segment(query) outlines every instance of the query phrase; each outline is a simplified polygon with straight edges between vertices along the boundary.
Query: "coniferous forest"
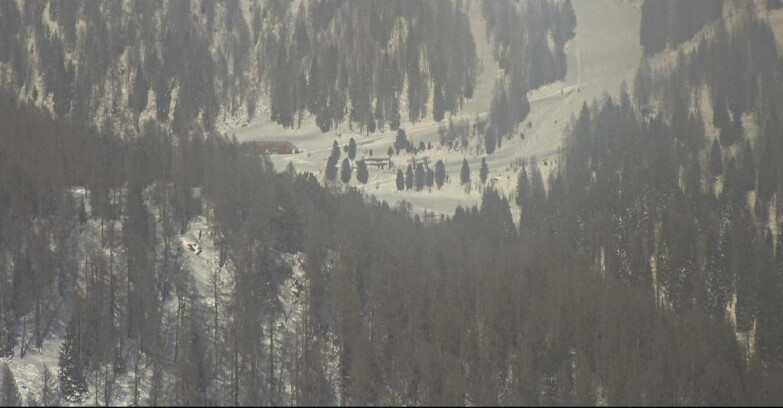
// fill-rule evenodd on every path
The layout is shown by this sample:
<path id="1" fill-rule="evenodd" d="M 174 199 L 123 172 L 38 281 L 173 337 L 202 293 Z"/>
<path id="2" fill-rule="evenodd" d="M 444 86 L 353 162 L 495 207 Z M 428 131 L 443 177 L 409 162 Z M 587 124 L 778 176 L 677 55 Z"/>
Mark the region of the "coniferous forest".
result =
<path id="1" fill-rule="evenodd" d="M 745 1 L 640 1 L 640 45 L 645 55 L 632 82 L 598 100 L 587 100 L 569 122 L 555 166 L 532 157 L 522 160 L 512 191 L 484 187 L 479 204 L 458 206 L 449 214 L 415 210 L 409 202 L 389 203 L 358 189 L 326 181 L 293 165 L 276 169 L 267 152 L 217 131 L 221 116 L 264 115 L 287 129 L 313 120 L 324 133 L 346 126 L 362 134 L 393 130 L 397 138 L 387 157 L 412 146 L 399 122 L 442 121 L 473 97 L 480 66 L 468 15 L 483 17 L 490 49 L 500 68 L 482 126 L 488 154 L 521 129 L 532 108 L 526 92 L 564 79 L 569 68 L 565 45 L 580 34 L 571 1 L 310 1 L 298 2 L 41 0 L 0 2 L 0 405 L 471 405 L 777 405 L 783 402 L 783 244 L 780 195 L 783 189 L 783 69 L 773 29 L 761 15 L 780 6 L 766 1 L 760 11 Z M 394 169 L 396 190 L 441 188 L 447 178 L 488 181 L 487 161 L 472 169 L 460 156 L 461 172 L 447 175 L 443 161 Z M 328 180 L 369 179 L 367 163 L 352 167 L 360 140 L 352 139 L 344 151 L 324 135 Z"/>

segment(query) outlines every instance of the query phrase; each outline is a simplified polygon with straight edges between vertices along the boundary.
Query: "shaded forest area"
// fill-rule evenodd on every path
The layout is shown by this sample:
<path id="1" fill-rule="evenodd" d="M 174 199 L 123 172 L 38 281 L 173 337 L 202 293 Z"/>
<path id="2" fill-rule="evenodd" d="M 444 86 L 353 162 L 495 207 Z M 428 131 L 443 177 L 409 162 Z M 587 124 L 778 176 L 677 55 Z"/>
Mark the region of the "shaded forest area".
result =
<path id="1" fill-rule="evenodd" d="M 698 0 L 688 1 L 666 0 L 655 1 L 651 0 L 644 0 L 642 7 L 642 14 L 640 32 L 640 42 L 646 55 L 651 55 L 660 52 L 667 48 L 674 48 L 693 37 L 705 25 L 716 20 L 722 20 L 723 0 Z M 749 7 L 752 3 L 746 3 Z"/>
<path id="2" fill-rule="evenodd" d="M 664 100 L 665 110 L 641 115 L 627 91 L 585 107 L 573 121 L 563 152 L 565 164 L 545 179 L 534 160 L 521 171 L 514 201 L 488 188 L 479 207 L 457 208 L 453 216 L 415 215 L 406 204 L 393 208 L 352 190 L 326 189 L 310 173 L 276 172 L 261 153 L 209 131 L 142 121 L 136 138 L 96 128 L 72 115 L 55 115 L 20 99 L 17 90 L 0 92 L 0 355 L 20 358 L 62 337 L 59 368 L 42 369 L 40 387 L 26 403 L 116 402 L 119 379 L 131 377 L 132 401 L 135 405 L 432 404 L 623 404 L 665 405 L 779 404 L 783 399 L 783 305 L 779 304 L 783 266 L 777 215 L 781 182 L 778 96 L 783 89 L 774 39 L 765 23 L 749 17 L 725 36 L 706 41 L 691 55 L 681 54 L 673 70 L 635 82 L 633 101 Z M 199 217 L 205 217 L 219 255 L 220 272 L 211 277 L 208 294 L 197 286 L 178 237 Z M 282 282 L 293 274 L 290 255 L 303 255 L 302 316 L 289 339 L 276 341 L 282 319 Z M 1 405 L 20 404 L 10 369 L 2 366 Z M 715 116 L 703 119 L 695 88 L 707 84 Z M 748 119 L 761 123 L 757 137 L 745 131 Z M 521 223 L 513 223 L 509 206 L 521 206 Z M 704 119 L 712 121 L 720 134 L 706 135 Z M 335 373 L 329 355 L 338 349 Z M 738 341 L 737 331 L 756 342 Z"/>
<path id="3" fill-rule="evenodd" d="M 465 99 L 472 97 L 477 75 L 476 47 L 466 12 L 467 5 L 448 1 L 426 2 L 317 0 L 303 3 L 297 8 L 285 1 L 252 2 L 248 11 L 234 1 L 170 1 L 165 3 L 50 0 L 25 2 L 21 9 L 11 1 L 0 6 L 0 61 L 5 85 L 18 91 L 17 97 L 43 105 L 61 117 L 115 131 L 121 130 L 137 134 L 145 119 L 154 118 L 176 131 L 187 131 L 195 126 L 210 131 L 227 116 L 254 118 L 259 110 L 284 127 L 299 127 L 310 114 L 324 133 L 345 122 L 369 133 L 381 128 L 398 129 L 403 111 L 412 123 L 430 117 L 437 121 L 460 110 Z M 559 78 L 566 72 L 563 45 L 573 34 L 575 19 L 568 0 L 567 7 L 541 0 L 530 1 L 522 8 L 509 2 L 482 2 L 487 18 L 500 13 L 505 23 L 495 30 L 496 53 L 515 78 L 530 70 L 531 74 L 515 80 L 498 98 L 508 97 L 518 123 L 527 113 L 516 114 L 527 90 Z M 520 25 L 529 27 L 519 39 L 514 28 Z M 550 30 L 556 49 L 550 50 L 547 40 Z M 503 122 L 500 135 L 507 133 Z"/>
<path id="4" fill-rule="evenodd" d="M 523 8 L 516 7 L 514 3 L 486 1 L 482 2 L 482 10 L 486 23 L 487 35 L 493 45 L 494 55 L 504 75 L 495 83 L 494 96 L 490 106 L 490 125 L 483 133 L 486 151 L 489 155 L 502 144 L 503 139 L 512 138 L 517 125 L 525 119 L 531 110 L 527 97 L 527 91 L 564 78 L 567 71 L 567 63 L 565 53 L 565 44 L 575 36 L 576 18 L 570 0 L 559 2 L 527 2 Z"/>
<path id="5" fill-rule="evenodd" d="M 405 87 L 412 122 L 427 115 L 426 96 L 434 90 L 443 110 L 455 112 L 462 98 L 471 96 L 476 74 L 475 46 L 464 12 L 446 1 L 416 3 L 393 1 L 374 2 L 316 1 L 303 3 L 297 11 L 285 1 L 253 2 L 248 11 L 234 1 L 172 1 L 164 3 L 79 1 L 65 2 L 54 0 L 25 2 L 20 10 L 15 2 L 7 2 L 0 7 L 0 62 L 5 63 L 4 83 L 19 91 L 19 97 L 31 101 L 47 100 L 57 116 L 70 117 L 80 122 L 111 116 L 137 130 L 144 121 L 139 115 L 150 116 L 178 131 L 197 125 L 211 131 L 221 113 L 235 115 L 243 110 L 251 120 L 260 101 L 269 105 L 271 118 L 287 128 L 301 123 L 302 113 L 309 112 L 318 117 L 318 125 L 325 131 L 347 119 L 361 128 L 394 127 L 399 120 L 399 105 Z"/>
<path id="6" fill-rule="evenodd" d="M 756 233 L 751 223 L 731 222 L 726 239 L 737 249 L 722 253 L 755 255 L 716 261 L 716 248 L 701 250 L 691 231 L 702 231 L 704 241 L 723 246 L 724 236 L 706 228 L 718 213 L 705 210 L 691 220 L 673 205 L 730 206 L 729 198 L 713 199 L 703 191 L 680 190 L 665 160 L 628 161 L 632 154 L 665 155 L 677 140 L 671 127 L 659 121 L 640 123 L 626 95 L 616 106 L 609 100 L 593 111 L 586 109 L 576 123 L 566 169 L 550 181 L 548 192 L 535 163 L 521 179 L 522 224 L 514 226 L 506 198 L 488 189 L 479 208 L 458 209 L 453 217 L 413 216 L 406 207 L 391 208 L 359 194 L 324 190 L 310 174 L 274 173 L 263 157 L 214 136 L 178 137 L 150 125 L 139 141 L 106 140 L 92 150 L 56 149 L 54 120 L 32 107 L 5 102 L 3 142 L 17 158 L 49 153 L 48 167 L 24 160 L 4 160 L 2 236 L 2 344 L 5 356 L 48 342 L 47 321 L 60 312 L 68 316 L 60 369 L 74 374 L 58 381 L 65 400 L 79 400 L 95 378 L 102 386 L 100 400 L 111 401 L 111 380 L 147 365 L 153 370 L 155 388 L 140 390 L 135 402 L 193 404 L 361 403 L 523 403 L 704 404 L 780 401 L 774 345 L 778 343 L 774 297 L 758 295 L 759 351 L 747 367 L 730 325 L 721 316 L 723 273 L 709 265 L 736 265 L 740 260 L 757 259 L 760 265 L 778 265 L 769 243 L 748 247 Z M 172 244 L 183 223 L 198 213 L 209 214 L 230 290 L 215 320 L 195 290 L 179 246 Z M 279 262 L 282 254 L 302 251 L 308 288 L 302 296 L 306 311 L 297 344 L 266 342 L 281 315 L 277 294 L 290 269 Z M 294 354 L 290 396 L 282 391 L 274 352 L 278 347 Z M 87 173 L 87 206 L 67 192 L 82 168 L 105 163 L 114 167 Z M 335 396 L 326 374 L 326 344 L 335 344 L 340 351 Z M 618 162 L 650 178 L 627 178 L 617 190 L 606 175 Z M 673 308 L 661 307 L 653 290 L 647 253 L 657 258 L 658 282 Z M 589 163 L 600 163 L 595 180 L 582 180 L 579 155 L 594 154 Z M 89 225 L 102 225 L 103 237 L 86 244 L 78 238 Z M 769 290 L 776 268 L 759 268 L 758 290 Z M 31 193 L 14 195 L 15 183 L 31 174 L 43 175 L 27 183 Z M 61 130 L 62 147 L 73 146 L 84 133 Z M 14 126 L 23 121 L 39 138 L 19 138 Z M 122 158 L 109 162 L 99 147 L 112 145 Z M 82 151 L 78 165 L 69 165 L 68 151 Z M 50 298 L 71 305 L 58 313 Z M 636 163 L 650 163 L 651 170 L 633 169 Z M 660 222 L 666 232 L 652 233 Z M 606 254 L 602 269 L 598 253 Z"/>

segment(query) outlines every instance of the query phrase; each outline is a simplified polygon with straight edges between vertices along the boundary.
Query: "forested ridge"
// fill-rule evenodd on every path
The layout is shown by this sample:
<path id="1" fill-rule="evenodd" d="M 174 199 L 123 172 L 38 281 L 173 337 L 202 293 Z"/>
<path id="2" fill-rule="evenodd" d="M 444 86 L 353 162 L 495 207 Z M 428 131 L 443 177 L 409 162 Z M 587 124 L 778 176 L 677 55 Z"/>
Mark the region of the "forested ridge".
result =
<path id="1" fill-rule="evenodd" d="M 430 117 L 440 122 L 446 112 L 458 113 L 465 99 L 472 97 L 477 74 L 476 47 L 466 12 L 466 7 L 506 8 L 512 23 L 530 24 L 527 41 L 515 41 L 510 54 L 516 69 L 533 67 L 543 72 L 514 82 L 513 97 L 524 97 L 525 92 L 564 74 L 563 34 L 576 24 L 568 1 L 571 19 L 562 23 L 557 3 L 536 0 L 521 8 L 511 3 L 433 2 L 316 0 L 295 4 L 283 1 L 251 2 L 249 6 L 233 1 L 104 2 L 89 0 L 73 2 L 51 1 L 7 2 L 0 7 L 0 64 L 3 84 L 17 90 L 17 97 L 51 109 L 58 116 L 116 131 L 138 133 L 140 125 L 150 117 L 178 132 L 197 126 L 209 131 L 228 116 L 252 120 L 260 112 L 286 128 L 297 127 L 310 117 L 324 133 L 343 123 L 369 133 L 383 128 L 398 129 L 403 112 L 411 123 Z M 546 41 L 548 26 L 554 24 L 555 48 L 551 51 Z M 497 33 L 497 43 L 508 47 L 509 34 Z M 538 58 L 551 62 L 538 68 Z M 559 67 L 546 76 L 550 65 Z"/>
<path id="2" fill-rule="evenodd" d="M 777 198 L 782 182 L 779 96 L 783 83 L 774 37 L 767 23 L 747 12 L 729 30 L 717 19 L 714 36 L 702 40 L 692 53 L 681 52 L 672 68 L 654 71 L 643 62 L 630 93 L 624 86 L 617 97 L 588 102 L 570 124 L 558 166 L 546 174 L 534 158 L 522 165 L 515 191 L 508 196 L 487 186 L 479 206 L 456 209 L 453 215 L 416 214 L 407 203 L 392 207 L 354 189 L 328 184 L 294 168 L 276 169 L 257 146 L 224 138 L 212 127 L 140 115 L 125 133 L 75 114 L 76 98 L 65 97 L 67 113 L 51 111 L 26 94 L 26 80 L 0 89 L 0 397 L 0 405 L 116 404 L 151 405 L 468 405 L 598 405 L 689 405 L 780 404 L 783 379 L 783 257 Z M 328 2 L 308 2 L 291 20 L 302 45 L 344 13 L 379 15 L 377 38 L 384 39 L 385 11 L 427 15 L 414 7 L 444 7 L 433 17 L 463 19 L 458 3 L 365 3 L 343 8 Z M 546 69 L 530 67 L 514 31 L 499 22 L 491 36 L 505 72 L 497 92 L 553 80 L 565 73 L 564 57 L 536 58 Z M 10 366 L 54 345 L 59 349 L 57 366 L 40 366 L 35 388 L 19 393 Z M 442 183 L 442 162 L 431 172 L 409 165 L 408 188 Z M 457 102 L 469 75 L 458 70 L 438 76 L 443 96 L 450 85 Z M 486 19 L 521 18 L 513 3 L 482 3 Z M 562 45 L 575 33 L 567 18 L 542 27 Z M 519 120 L 494 112 L 484 132 L 512 131 Z M 326 75 L 330 52 L 306 67 L 305 81 Z M 543 14 L 562 6 L 566 18 L 568 3 L 526 2 Z M 292 10 L 265 2 L 260 22 Z M 525 103 L 508 90 L 504 112 L 517 112 Z M 205 274 L 193 260 L 214 250 L 214 264 Z M 217 24 L 234 2 L 225 3 L 215 17 L 182 24 Z M 359 115 L 353 126 L 379 125 L 374 112 Z M 208 117 L 206 104 L 189 112 L 190 117 Z M 332 96 L 324 92 L 314 107 L 330 106 Z M 199 249 L 184 246 L 188 236 L 198 236 Z M 522 210 L 519 224 L 510 216 L 513 205 Z M 335 144 L 333 167 L 336 176 L 340 147 Z M 465 159 L 460 179 L 472 177 Z M 205 40 L 215 36 L 184 30 Z M 485 167 L 472 174 L 486 180 Z M 98 11 L 118 3 L 99 3 Z M 397 149 L 409 148 L 401 136 Z"/>

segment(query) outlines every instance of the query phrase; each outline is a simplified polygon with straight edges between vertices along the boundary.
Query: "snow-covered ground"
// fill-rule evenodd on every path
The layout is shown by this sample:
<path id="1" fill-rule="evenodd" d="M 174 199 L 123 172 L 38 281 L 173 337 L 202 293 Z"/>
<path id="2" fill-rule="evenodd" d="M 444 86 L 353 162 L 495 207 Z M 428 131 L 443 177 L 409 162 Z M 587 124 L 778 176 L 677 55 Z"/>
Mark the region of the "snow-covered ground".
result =
<path id="1" fill-rule="evenodd" d="M 526 135 L 525 140 L 517 137 L 504 141 L 502 147 L 487 157 L 491 179 L 496 178 L 495 186 L 509 197 L 513 196 L 520 160 L 537 157 L 545 178 L 549 172 L 562 144 L 564 131 L 572 116 L 576 115 L 584 102 L 590 103 L 606 94 L 617 96 L 623 80 L 630 85 L 642 55 L 639 39 L 640 1 L 600 0 L 591 2 L 577 1 L 573 3 L 577 19 L 576 37 L 566 47 L 568 70 L 565 79 L 529 92 L 531 111 L 521 130 Z M 477 179 L 481 156 L 471 152 L 439 148 L 438 124 L 430 119 L 416 123 L 408 123 L 406 113 L 402 112 L 402 126 L 414 144 L 432 142 L 434 149 L 421 152 L 416 156 L 417 161 L 428 155 L 430 166 L 439 159 L 443 159 L 451 181 L 440 190 L 416 192 L 397 192 L 395 184 L 396 170 L 370 168 L 370 181 L 360 186 L 354 177 L 350 184 L 393 205 L 402 200 L 409 201 L 416 212 L 428 211 L 451 215 L 457 205 L 469 206 L 478 203 L 481 197 L 477 188 L 472 188 L 470 194 L 458 181 L 463 158 L 467 158 L 473 179 Z M 375 157 L 384 157 L 396 134 L 389 130 L 362 136 L 345 124 L 327 134 L 320 133 L 312 118 L 305 119 L 300 129 L 284 129 L 265 116 L 248 125 L 231 128 L 226 132 L 228 136 L 236 136 L 239 141 L 286 140 L 298 146 L 304 152 L 296 155 L 272 155 L 272 161 L 278 169 L 283 169 L 290 162 L 300 171 L 312 172 L 322 180 L 323 170 L 334 139 L 343 147 L 352 136 L 358 141 L 357 159 L 368 157 L 371 148 Z M 498 72 L 498 66 L 486 37 L 480 7 L 470 7 L 469 16 L 476 43 L 480 70 L 473 99 L 466 102 L 462 111 L 453 117 L 455 123 L 464 118 L 472 120 L 477 116 L 485 117 L 488 113 Z M 402 152 L 399 156 L 392 156 L 392 162 L 404 169 L 413 157 Z M 519 213 L 512 208 L 515 219 Z"/>

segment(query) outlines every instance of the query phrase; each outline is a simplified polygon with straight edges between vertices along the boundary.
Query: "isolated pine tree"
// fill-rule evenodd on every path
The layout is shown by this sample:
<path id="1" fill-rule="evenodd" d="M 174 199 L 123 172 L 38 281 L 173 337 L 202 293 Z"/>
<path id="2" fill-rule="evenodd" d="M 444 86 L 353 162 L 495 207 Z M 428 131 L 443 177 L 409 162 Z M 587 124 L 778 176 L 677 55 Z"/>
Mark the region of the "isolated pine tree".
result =
<path id="1" fill-rule="evenodd" d="M 439 190 L 443 186 L 446 176 L 445 165 L 442 160 L 438 160 L 435 165 L 435 183 Z"/>
<path id="2" fill-rule="evenodd" d="M 67 401 L 74 402 L 81 402 L 87 392 L 87 385 L 84 373 L 84 364 L 77 343 L 78 336 L 76 319 L 72 318 L 67 331 L 66 337 L 62 344 L 59 359 L 59 363 L 60 371 L 59 376 L 60 390 L 61 394 Z"/>
<path id="3" fill-rule="evenodd" d="M 462 185 L 466 184 L 470 182 L 470 169 L 468 163 L 466 159 L 463 159 L 463 161 L 460 174 L 460 181 Z"/>
<path id="4" fill-rule="evenodd" d="M 432 169 L 428 166 L 426 168 L 426 185 L 427 187 L 432 188 L 434 184 L 434 173 Z"/>
<path id="5" fill-rule="evenodd" d="M 480 170 L 480 175 L 479 173 L 480 179 L 482 184 L 486 183 L 486 182 L 488 175 L 488 166 L 485 158 L 482 158 Z"/>
<path id="6" fill-rule="evenodd" d="M 403 173 L 401 169 L 398 169 L 396 179 L 396 186 L 398 191 L 402 191 L 405 187 L 405 179 Z"/>

